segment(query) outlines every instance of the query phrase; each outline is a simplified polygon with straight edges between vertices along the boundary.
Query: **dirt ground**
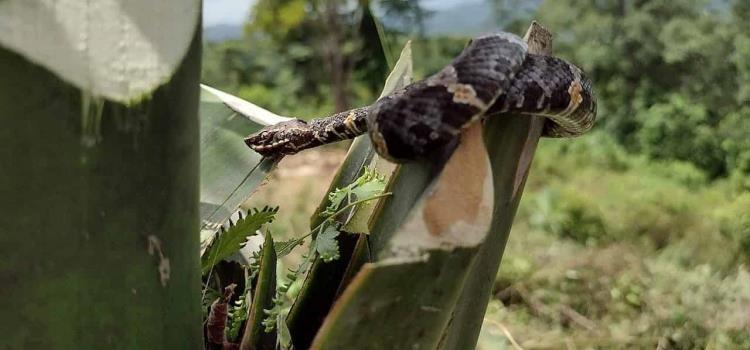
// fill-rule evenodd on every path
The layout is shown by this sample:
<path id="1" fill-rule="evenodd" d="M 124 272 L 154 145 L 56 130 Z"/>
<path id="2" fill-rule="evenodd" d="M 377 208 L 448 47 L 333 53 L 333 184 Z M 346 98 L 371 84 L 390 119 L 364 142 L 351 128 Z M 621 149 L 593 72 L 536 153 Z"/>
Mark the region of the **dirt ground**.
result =
<path id="1" fill-rule="evenodd" d="M 309 231 L 309 220 L 315 209 L 320 203 L 339 165 L 344 159 L 346 152 L 345 148 L 334 146 L 311 149 L 282 159 L 277 168 L 243 206 L 247 208 L 269 206 L 279 206 L 280 208 L 277 218 L 271 227 L 274 237 L 281 240 L 304 235 Z"/>

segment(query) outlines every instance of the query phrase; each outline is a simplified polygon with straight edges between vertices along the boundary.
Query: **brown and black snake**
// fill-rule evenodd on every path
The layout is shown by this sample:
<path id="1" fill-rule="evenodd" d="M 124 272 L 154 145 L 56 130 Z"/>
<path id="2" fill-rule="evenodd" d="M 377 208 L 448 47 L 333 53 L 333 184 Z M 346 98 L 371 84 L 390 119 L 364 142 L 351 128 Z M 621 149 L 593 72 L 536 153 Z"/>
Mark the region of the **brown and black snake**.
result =
<path id="1" fill-rule="evenodd" d="M 386 159 L 397 162 L 419 159 L 429 159 L 451 150 L 457 145 L 461 131 L 479 118 L 514 114 L 543 116 L 547 118 L 542 135 L 549 137 L 573 137 L 588 131 L 593 125 L 596 115 L 596 101 L 590 82 L 579 68 L 559 58 L 528 54 L 526 42 L 512 34 L 501 32 L 474 38 L 452 63 L 437 73 L 383 98 L 370 105 L 310 121 L 292 120 L 269 126 L 247 137 L 245 141 L 248 146 L 263 156 L 274 157 L 289 154 L 320 145 L 356 137 L 368 131 L 377 152 Z"/>

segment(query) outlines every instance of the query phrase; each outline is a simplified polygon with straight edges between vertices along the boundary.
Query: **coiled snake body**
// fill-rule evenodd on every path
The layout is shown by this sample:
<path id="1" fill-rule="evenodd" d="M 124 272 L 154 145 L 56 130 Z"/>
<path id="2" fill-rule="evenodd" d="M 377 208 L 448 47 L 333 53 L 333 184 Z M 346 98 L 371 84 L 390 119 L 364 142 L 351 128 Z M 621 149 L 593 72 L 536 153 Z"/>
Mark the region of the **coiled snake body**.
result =
<path id="1" fill-rule="evenodd" d="M 245 143 L 258 153 L 269 157 L 295 153 L 301 150 L 358 136 L 368 131 L 377 152 L 387 159 L 398 162 L 417 159 L 430 159 L 451 150 L 457 145 L 461 130 L 482 117 L 496 117 L 507 114 L 536 115 L 548 118 L 541 135 L 549 137 L 570 137 L 580 135 L 591 128 L 596 116 L 596 101 L 589 81 L 578 67 L 558 58 L 528 54 L 526 43 L 515 35 L 501 32 L 475 38 L 454 61 L 436 74 L 381 99 L 371 105 L 335 114 L 331 116 L 309 121 L 293 120 L 269 126 L 246 138 Z"/>

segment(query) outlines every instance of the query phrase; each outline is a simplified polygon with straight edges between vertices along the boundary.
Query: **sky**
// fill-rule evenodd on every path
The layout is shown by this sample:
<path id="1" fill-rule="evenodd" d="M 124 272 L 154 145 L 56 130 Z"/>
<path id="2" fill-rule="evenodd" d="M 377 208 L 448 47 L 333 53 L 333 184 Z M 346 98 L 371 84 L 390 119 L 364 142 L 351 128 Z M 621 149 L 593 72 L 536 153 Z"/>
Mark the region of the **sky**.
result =
<path id="1" fill-rule="evenodd" d="M 203 5 L 203 16 L 204 26 L 213 26 L 223 24 L 241 24 L 248 18 L 250 7 L 256 0 L 204 0 Z"/>
<path id="2" fill-rule="evenodd" d="M 248 17 L 250 9 L 255 0 L 204 0 L 203 4 L 204 26 L 213 26 L 223 24 L 227 24 L 234 25 L 243 23 Z M 469 2 L 479 2 L 482 0 L 421 0 L 424 7 L 430 9 L 445 9 Z"/>

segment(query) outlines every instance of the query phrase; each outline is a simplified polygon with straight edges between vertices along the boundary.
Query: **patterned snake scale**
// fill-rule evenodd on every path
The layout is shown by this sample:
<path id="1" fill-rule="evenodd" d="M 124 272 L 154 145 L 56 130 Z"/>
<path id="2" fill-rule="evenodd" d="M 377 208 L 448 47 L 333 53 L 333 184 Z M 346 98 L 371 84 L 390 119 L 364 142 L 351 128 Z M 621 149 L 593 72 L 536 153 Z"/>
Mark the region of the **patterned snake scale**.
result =
<path id="1" fill-rule="evenodd" d="M 292 120 L 266 127 L 244 139 L 247 145 L 260 154 L 270 157 L 292 154 L 305 149 L 358 136 L 368 131 L 378 153 L 385 158 L 395 162 L 419 159 L 431 159 L 445 154 L 457 145 L 461 130 L 480 118 L 512 114 L 543 116 L 547 118 L 542 135 L 549 137 L 573 137 L 588 131 L 593 125 L 596 115 L 596 102 L 590 82 L 579 68 L 561 59 L 553 57 L 527 54 L 527 44 L 515 35 L 501 32 L 475 38 L 453 62 L 434 75 L 380 99 L 371 105 L 312 120 L 308 123 L 301 120 Z"/>

